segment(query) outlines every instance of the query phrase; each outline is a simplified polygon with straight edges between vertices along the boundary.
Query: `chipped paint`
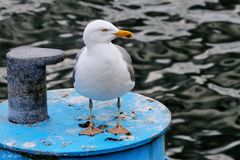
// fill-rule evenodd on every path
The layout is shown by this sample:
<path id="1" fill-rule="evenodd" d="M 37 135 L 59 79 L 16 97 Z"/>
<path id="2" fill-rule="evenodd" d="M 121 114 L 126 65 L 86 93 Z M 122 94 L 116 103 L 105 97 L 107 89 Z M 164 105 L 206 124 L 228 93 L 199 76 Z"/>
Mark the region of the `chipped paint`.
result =
<path id="1" fill-rule="evenodd" d="M 73 143 L 71 142 L 62 142 L 62 145 L 60 146 L 65 147 L 69 145 Z"/>
<path id="2" fill-rule="evenodd" d="M 36 147 L 36 143 L 34 142 L 25 142 L 22 146 L 25 148 L 31 148 Z"/>
<path id="3" fill-rule="evenodd" d="M 78 97 L 71 97 L 66 100 L 67 103 L 71 106 L 79 105 L 84 101 L 86 101 L 86 98 L 80 96 Z"/>
<path id="4" fill-rule="evenodd" d="M 84 149 L 96 149 L 97 147 L 98 146 L 94 146 L 92 145 L 93 146 L 88 146 L 82 145 L 81 148 Z"/>
<path id="5" fill-rule="evenodd" d="M 154 102 L 154 99 L 148 98 L 147 101 L 152 102 Z"/>
<path id="6" fill-rule="evenodd" d="M 149 124 L 154 124 L 159 122 L 159 118 L 158 117 L 150 116 L 144 121 Z M 160 126 L 161 126 L 161 125 L 160 124 Z"/>
<path id="7" fill-rule="evenodd" d="M 42 143 L 46 146 L 51 146 L 52 145 L 51 141 L 45 140 L 41 140 Z"/>
<path id="8" fill-rule="evenodd" d="M 46 121 L 34 124 L 34 125 L 14 125 L 7 120 L 8 110 L 8 104 L 6 101 L 0 104 L 0 110 L 1 114 L 0 123 L 0 130 L 6 131 L 0 137 L 0 144 L 6 148 L 30 153 L 46 155 L 63 156 L 67 153 L 67 156 L 80 156 L 104 154 L 109 152 L 126 151 L 131 149 L 136 150 L 139 145 L 143 146 L 150 142 L 158 141 L 162 141 L 162 137 L 167 129 L 171 119 L 170 113 L 166 107 L 157 101 L 150 102 L 147 97 L 133 93 L 128 93 L 121 98 L 122 122 L 123 126 L 131 132 L 131 135 L 116 135 L 106 132 L 106 130 L 115 126 L 117 122 L 116 116 L 117 112 L 116 100 L 99 102 L 97 101 L 93 101 L 93 113 L 95 116 L 93 120 L 96 127 L 102 127 L 105 132 L 92 137 L 84 136 L 79 136 L 79 132 L 83 130 L 78 124 L 82 124 L 86 122 L 89 115 L 88 100 L 80 95 L 72 89 L 65 89 L 63 90 L 58 90 L 48 91 L 48 113 L 50 118 Z M 150 148 L 157 152 L 165 147 L 161 148 Z M 120 141 L 114 141 L 114 139 L 118 139 Z M 70 107 L 69 104 L 75 105 Z"/>
<path id="9" fill-rule="evenodd" d="M 134 111 L 140 112 L 144 112 L 151 111 L 153 108 L 153 106 L 143 106 L 138 108 Z"/>
<path id="10" fill-rule="evenodd" d="M 134 140 L 135 138 L 136 137 L 129 135 L 131 136 L 120 136 L 121 139 L 126 140 Z"/>
<path id="11" fill-rule="evenodd" d="M 12 147 L 16 145 L 16 140 L 12 139 L 9 139 L 5 141 L 5 142 L 7 146 Z"/>
<path id="12" fill-rule="evenodd" d="M 79 128 L 68 128 L 70 129 L 66 129 L 65 132 L 67 134 L 71 135 L 75 135 L 79 133 L 80 133 L 81 129 Z"/>

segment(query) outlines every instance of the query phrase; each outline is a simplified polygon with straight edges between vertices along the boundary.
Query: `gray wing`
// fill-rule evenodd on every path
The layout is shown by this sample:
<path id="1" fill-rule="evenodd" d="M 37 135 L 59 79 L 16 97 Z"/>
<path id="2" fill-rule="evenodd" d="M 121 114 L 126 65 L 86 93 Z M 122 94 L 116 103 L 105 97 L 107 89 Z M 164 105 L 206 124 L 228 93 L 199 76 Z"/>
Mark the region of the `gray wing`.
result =
<path id="1" fill-rule="evenodd" d="M 74 85 L 75 79 L 75 75 L 76 69 L 75 68 L 78 60 L 85 48 L 86 47 L 84 47 L 80 49 L 77 54 L 75 59 L 76 61 L 76 63 L 73 69 L 73 72 L 72 81 Z"/>
<path id="2" fill-rule="evenodd" d="M 132 81 L 135 81 L 135 75 L 134 70 L 132 65 L 132 61 L 130 56 L 126 50 L 122 47 L 118 45 L 115 45 L 118 49 L 120 52 L 122 56 L 124 61 L 126 62 L 128 70 L 130 74 L 130 77 Z"/>

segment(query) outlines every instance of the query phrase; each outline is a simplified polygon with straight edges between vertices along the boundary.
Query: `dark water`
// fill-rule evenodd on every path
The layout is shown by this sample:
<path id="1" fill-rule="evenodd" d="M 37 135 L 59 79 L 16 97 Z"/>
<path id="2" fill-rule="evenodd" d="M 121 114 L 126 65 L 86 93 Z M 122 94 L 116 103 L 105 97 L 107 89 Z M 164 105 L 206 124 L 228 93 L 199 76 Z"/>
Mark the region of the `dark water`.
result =
<path id="1" fill-rule="evenodd" d="M 122 0 L 95 0 L 84 1 L 70 0 L 37 0 L 0 0 L 0 100 L 6 99 L 7 94 L 5 53 L 11 48 L 22 45 L 57 48 L 64 50 L 67 56 L 66 60 L 62 63 L 48 67 L 48 89 L 73 87 L 70 79 L 76 51 L 83 46 L 81 39 L 83 29 L 90 20 L 102 18 L 111 21 L 120 28 L 128 29 L 135 33 L 135 39 L 129 40 L 118 39 L 114 42 L 125 47 L 132 56 L 137 79 L 135 91 L 154 98 L 165 104 L 173 113 L 173 119 L 172 126 L 167 136 L 167 153 L 172 160 L 240 160 L 240 154 L 240 26 L 240 0 L 150 0 Z"/>

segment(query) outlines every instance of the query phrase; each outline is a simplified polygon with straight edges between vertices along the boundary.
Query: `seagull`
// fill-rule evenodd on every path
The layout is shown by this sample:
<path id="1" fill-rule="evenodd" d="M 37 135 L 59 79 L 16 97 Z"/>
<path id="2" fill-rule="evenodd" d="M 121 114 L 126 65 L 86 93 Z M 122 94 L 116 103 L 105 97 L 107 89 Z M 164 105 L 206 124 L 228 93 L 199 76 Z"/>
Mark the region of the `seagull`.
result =
<path id="1" fill-rule="evenodd" d="M 84 30 L 83 35 L 83 40 L 85 45 L 78 53 L 76 57 L 77 61 L 73 71 L 74 87 L 77 92 L 81 95 L 86 96 L 89 100 L 89 106 L 90 114 L 89 118 L 90 122 L 88 128 L 80 132 L 80 135 L 85 135 L 92 136 L 99 133 L 104 132 L 100 129 L 95 127 L 92 119 L 93 115 L 92 111 L 93 107 L 93 100 L 100 101 L 104 101 L 111 100 L 117 98 L 118 121 L 115 127 L 108 130 L 107 131 L 114 134 L 125 134 L 130 132 L 127 129 L 123 127 L 121 123 L 121 119 L 120 115 L 121 111 L 120 97 L 133 89 L 135 85 L 135 78 L 134 71 L 131 58 L 128 53 L 125 49 L 119 46 L 112 43 L 111 41 L 118 37 L 130 38 L 134 35 L 130 31 L 120 30 L 111 23 L 107 21 L 103 20 L 94 20 L 88 24 Z"/>

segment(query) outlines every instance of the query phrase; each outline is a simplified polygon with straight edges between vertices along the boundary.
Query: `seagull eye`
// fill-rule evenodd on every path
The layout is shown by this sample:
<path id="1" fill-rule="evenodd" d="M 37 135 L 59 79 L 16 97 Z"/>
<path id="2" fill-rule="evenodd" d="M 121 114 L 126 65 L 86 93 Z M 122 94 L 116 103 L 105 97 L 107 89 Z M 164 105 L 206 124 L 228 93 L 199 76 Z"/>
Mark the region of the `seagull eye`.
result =
<path id="1" fill-rule="evenodd" d="M 105 28 L 101 30 L 103 31 L 101 32 L 107 32 L 109 30 Z"/>

